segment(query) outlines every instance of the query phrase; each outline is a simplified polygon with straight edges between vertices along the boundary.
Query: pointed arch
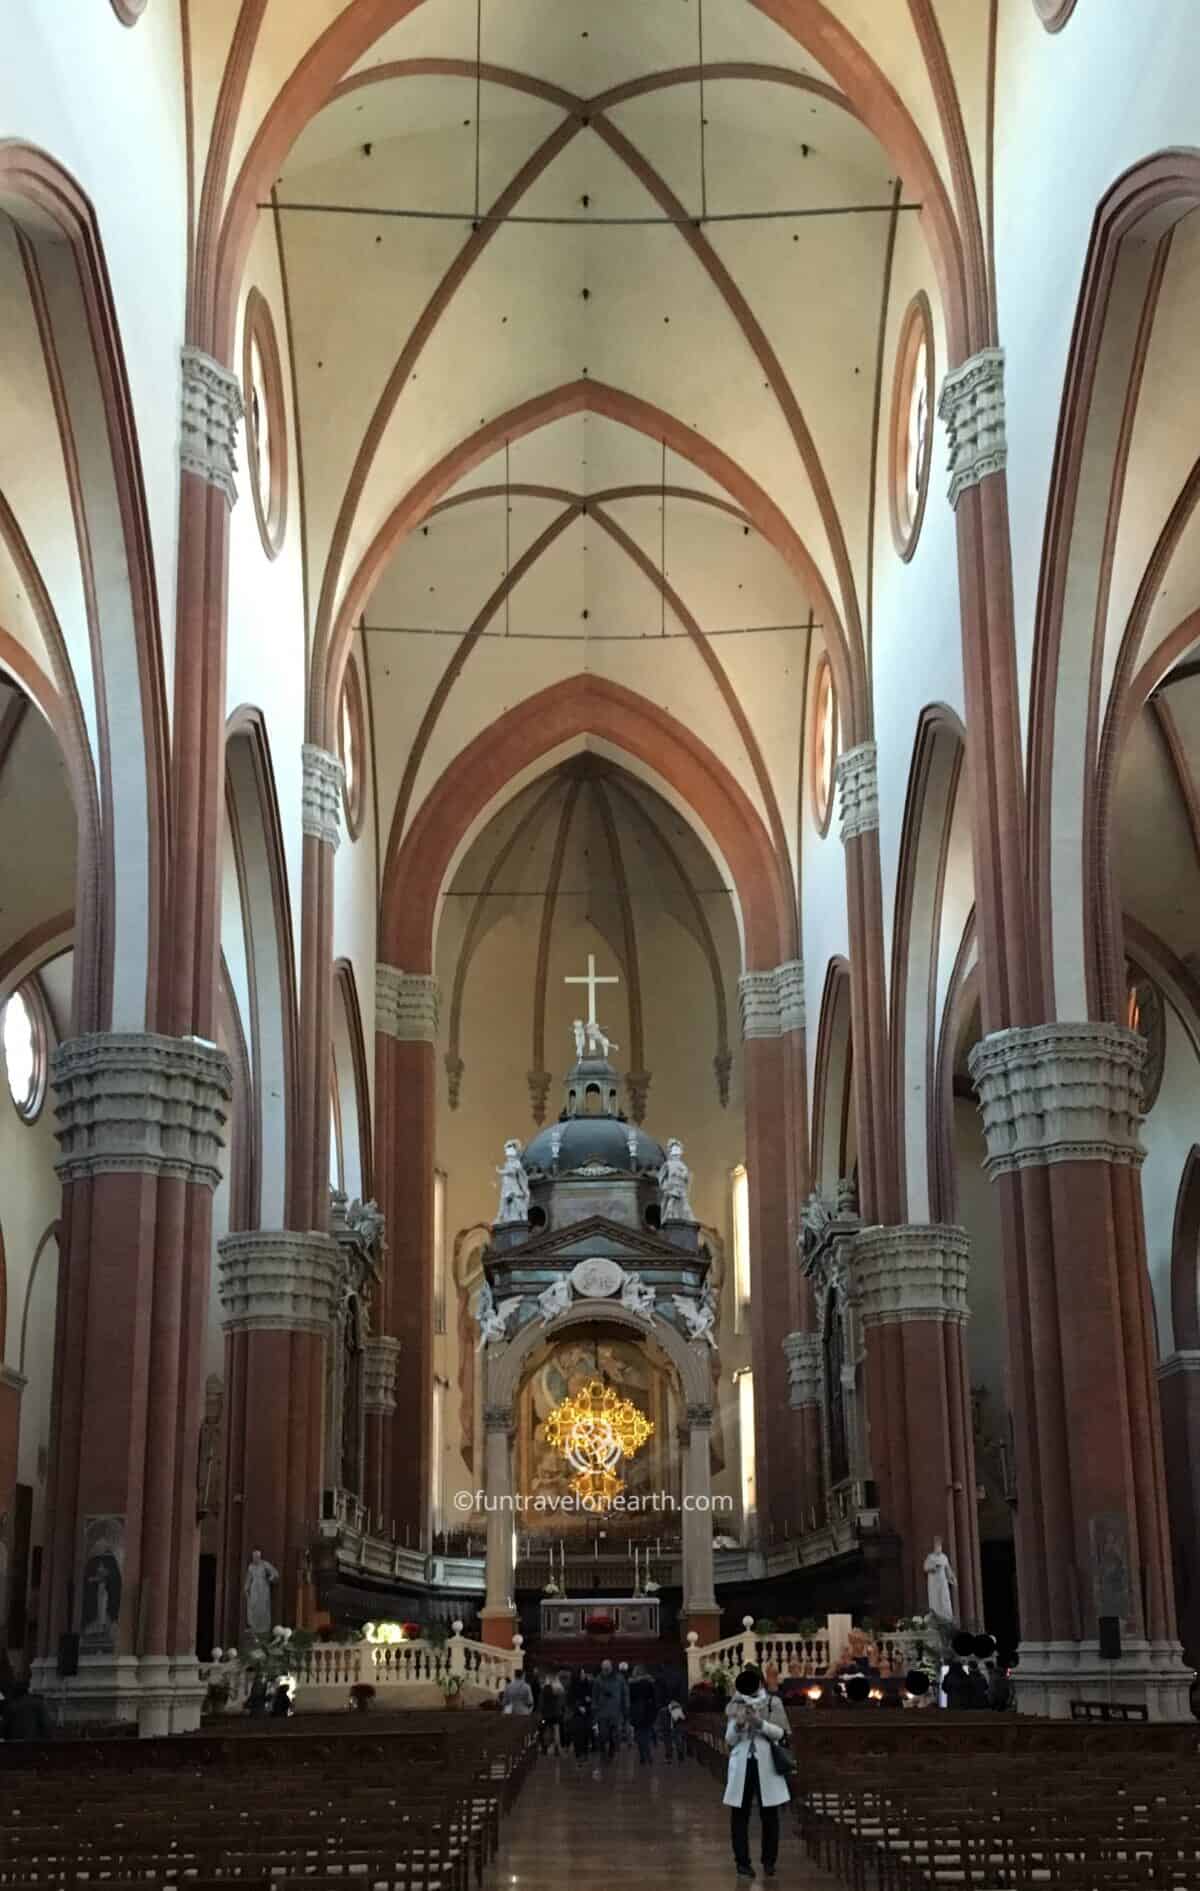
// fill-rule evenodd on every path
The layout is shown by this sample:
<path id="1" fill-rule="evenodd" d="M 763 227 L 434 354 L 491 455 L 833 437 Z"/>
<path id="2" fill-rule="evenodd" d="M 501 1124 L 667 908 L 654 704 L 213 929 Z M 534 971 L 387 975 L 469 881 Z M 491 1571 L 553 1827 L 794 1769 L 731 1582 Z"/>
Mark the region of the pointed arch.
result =
<path id="1" fill-rule="evenodd" d="M 796 919 L 785 869 L 754 806 L 725 765 L 686 728 L 643 696 L 595 675 L 581 674 L 536 693 L 497 719 L 448 766 L 402 837 L 393 825 L 384 868 L 380 936 L 380 958 L 409 971 L 431 971 L 435 915 L 445 877 L 457 846 L 480 815 L 515 776 L 567 742 L 591 736 L 609 743 L 659 775 L 708 830 L 730 869 L 741 909 L 746 968 L 769 968 L 796 956 Z"/>

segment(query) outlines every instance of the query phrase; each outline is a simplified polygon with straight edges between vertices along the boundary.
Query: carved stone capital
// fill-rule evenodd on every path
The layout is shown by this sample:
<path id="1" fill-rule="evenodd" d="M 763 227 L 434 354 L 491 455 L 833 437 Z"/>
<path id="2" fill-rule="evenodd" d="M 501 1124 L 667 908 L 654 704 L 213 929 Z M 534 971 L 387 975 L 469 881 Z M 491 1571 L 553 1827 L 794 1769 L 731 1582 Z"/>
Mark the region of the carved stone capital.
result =
<path id="1" fill-rule="evenodd" d="M 488 1405 L 484 1407 L 483 1420 L 485 1433 L 510 1433 L 514 1427 L 514 1417 L 513 1408 L 508 1405 Z"/>
<path id="2" fill-rule="evenodd" d="M 464 1059 L 448 1051 L 443 1059 L 447 1080 L 448 1103 L 452 1111 L 457 1110 L 460 1102 L 462 1081 L 465 1070 Z"/>
<path id="3" fill-rule="evenodd" d="M 182 393 L 180 458 L 182 467 L 222 490 L 231 508 L 236 501 L 236 450 L 238 426 L 243 414 L 243 399 L 238 377 L 202 350 L 186 345 L 182 351 Z"/>
<path id="4" fill-rule="evenodd" d="M 969 1241 L 965 1230 L 956 1226 L 915 1224 L 892 1227 L 869 1227 L 861 1231 L 854 1245 L 853 1264 L 859 1311 L 864 1328 L 915 1321 L 965 1322 L 969 1316 L 967 1293 Z"/>
<path id="5" fill-rule="evenodd" d="M 690 1431 L 699 1428 L 711 1427 L 713 1420 L 713 1409 L 711 1404 L 705 1403 L 687 1404 L 686 1411 L 686 1421 Z"/>
<path id="6" fill-rule="evenodd" d="M 824 1350 L 820 1333 L 793 1332 L 784 1337 L 783 1345 L 788 1364 L 791 1409 L 818 1405 L 822 1402 L 824 1381 Z"/>
<path id="7" fill-rule="evenodd" d="M 380 1336 L 365 1341 L 364 1350 L 363 1408 L 366 1413 L 388 1417 L 394 1413 L 396 1402 L 396 1385 L 401 1342 L 394 1337 Z"/>
<path id="8" fill-rule="evenodd" d="M 257 1230 L 227 1235 L 218 1241 L 217 1273 L 222 1326 L 228 1331 L 289 1331 L 328 1334 L 335 1317 L 341 1265 L 338 1243 L 331 1235 L 314 1232 Z"/>
<path id="9" fill-rule="evenodd" d="M 102 1173 L 141 1172 L 215 1187 L 221 1178 L 220 1158 L 232 1095 L 230 1062 L 218 1047 L 203 1040 L 134 1032 L 96 1033 L 64 1041 L 54 1052 L 51 1069 L 61 1153 L 56 1165 L 64 1184 Z"/>
<path id="10" fill-rule="evenodd" d="M 836 773 L 839 802 L 839 819 L 841 840 L 846 843 L 878 828 L 879 820 L 877 776 L 877 751 L 875 742 L 866 742 L 845 751 L 837 760 Z"/>
<path id="11" fill-rule="evenodd" d="M 776 1038 L 789 1031 L 805 1029 L 804 969 L 801 961 L 793 960 L 771 969 L 744 973 L 739 979 L 739 1007 L 743 1039 Z"/>
<path id="12" fill-rule="evenodd" d="M 336 851 L 340 843 L 344 771 L 340 759 L 315 745 L 306 743 L 302 745 L 302 826 L 304 834 L 332 847 Z"/>
<path id="13" fill-rule="evenodd" d="M 376 967 L 376 1029 L 400 1041 L 437 1042 L 441 998 L 436 978 L 428 974 L 410 974 L 380 962 Z"/>
<path id="14" fill-rule="evenodd" d="M 956 507 L 961 493 L 1007 465 L 1004 384 L 1004 351 L 996 347 L 979 352 L 946 376 L 937 409 L 948 430 L 950 482 L 947 496 L 952 507 Z"/>
<path id="15" fill-rule="evenodd" d="M 1138 1133 L 1142 1117 L 1142 1072 L 1146 1046 L 1139 1033 L 1106 1023 L 1084 1022 L 1013 1028 L 990 1034 L 974 1047 L 967 1062 L 979 1095 L 988 1153 L 984 1167 L 991 1177 L 1029 1167 L 1084 1159 L 1137 1167 L 1145 1157 Z"/>

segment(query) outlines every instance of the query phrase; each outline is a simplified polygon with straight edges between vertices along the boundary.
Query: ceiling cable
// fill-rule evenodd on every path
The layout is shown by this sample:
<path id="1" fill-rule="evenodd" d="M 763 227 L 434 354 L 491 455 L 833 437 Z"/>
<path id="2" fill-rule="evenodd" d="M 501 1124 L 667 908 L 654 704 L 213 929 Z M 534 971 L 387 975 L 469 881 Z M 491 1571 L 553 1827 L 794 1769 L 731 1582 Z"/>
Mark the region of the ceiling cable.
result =
<path id="1" fill-rule="evenodd" d="M 662 441 L 660 486 L 660 637 L 666 637 L 666 571 L 665 558 L 666 536 L 666 450 L 665 435 Z"/>
<path id="2" fill-rule="evenodd" d="M 308 214 L 323 214 L 435 221 L 492 226 L 508 224 L 542 227 L 698 227 L 700 219 L 690 214 L 677 215 L 576 216 L 470 212 L 303 201 L 273 202 L 269 199 L 256 204 L 260 210 Z M 708 214 L 708 223 L 736 223 L 808 220 L 843 216 L 879 214 L 890 217 L 898 211 L 920 212 L 921 202 L 886 202 Z"/>
<path id="3" fill-rule="evenodd" d="M 476 0 L 475 143 L 474 166 L 474 220 L 478 222 L 481 211 L 481 155 L 482 19 L 482 0 Z"/>
<path id="4" fill-rule="evenodd" d="M 700 169 L 701 223 L 707 219 L 706 135 L 703 0 L 698 0 L 698 67 L 699 89 L 699 151 Z"/>

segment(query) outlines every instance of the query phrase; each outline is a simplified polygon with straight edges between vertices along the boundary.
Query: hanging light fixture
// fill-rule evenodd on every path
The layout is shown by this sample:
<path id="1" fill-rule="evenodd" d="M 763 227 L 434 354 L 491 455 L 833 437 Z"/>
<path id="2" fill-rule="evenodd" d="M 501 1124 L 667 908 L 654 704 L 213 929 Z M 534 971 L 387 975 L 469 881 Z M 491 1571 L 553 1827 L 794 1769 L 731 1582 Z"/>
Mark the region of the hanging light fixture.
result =
<path id="1" fill-rule="evenodd" d="M 587 1508 L 606 1508 L 626 1487 L 615 1469 L 623 1458 L 633 1457 L 654 1432 L 654 1426 L 637 1407 L 599 1379 L 593 1379 L 551 1411 L 544 1423 L 545 1440 L 565 1457 L 576 1473 L 569 1487 Z"/>

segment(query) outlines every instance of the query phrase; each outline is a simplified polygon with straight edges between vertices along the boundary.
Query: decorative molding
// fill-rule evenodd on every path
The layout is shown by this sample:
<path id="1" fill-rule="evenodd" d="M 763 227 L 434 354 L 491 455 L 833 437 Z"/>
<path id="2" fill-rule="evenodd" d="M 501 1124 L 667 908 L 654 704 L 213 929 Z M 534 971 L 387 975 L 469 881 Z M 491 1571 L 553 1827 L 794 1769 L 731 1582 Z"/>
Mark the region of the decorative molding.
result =
<path id="1" fill-rule="evenodd" d="M 1007 461 L 1004 384 L 1004 350 L 988 347 L 970 358 L 945 376 L 937 412 L 946 425 L 949 438 L 949 503 L 955 508 L 964 491 L 1005 468 Z"/>
<path id="2" fill-rule="evenodd" d="M 991 1178 L 1028 1167 L 1080 1160 L 1139 1166 L 1146 1154 L 1139 1140 L 1145 1041 L 1138 1033 L 1106 1023 L 1088 1022 L 1013 1028 L 990 1034 L 974 1047 L 967 1062 L 978 1092 L 988 1152 L 984 1167 Z"/>
<path id="3" fill-rule="evenodd" d="M 1157 1364 L 1156 1377 L 1160 1382 L 1177 1376 L 1200 1375 L 1200 1350 L 1177 1350 Z"/>
<path id="4" fill-rule="evenodd" d="M 236 502 L 236 451 L 238 426 L 244 411 L 242 392 L 237 376 L 203 351 L 190 345 L 182 349 L 182 397 L 180 459 L 183 470 L 197 475 L 223 492 L 231 508 Z"/>
<path id="5" fill-rule="evenodd" d="M 713 1068 L 716 1081 L 719 1103 L 722 1108 L 728 1108 L 733 1058 L 729 1051 L 720 1051 L 713 1057 Z"/>
<path id="6" fill-rule="evenodd" d="M 393 1416 L 396 1404 L 396 1388 L 401 1342 L 393 1337 L 379 1336 L 366 1340 L 363 1349 L 363 1405 L 365 1413 L 386 1417 Z"/>
<path id="7" fill-rule="evenodd" d="M 686 1408 L 686 1421 L 689 1431 L 697 1428 L 711 1427 L 713 1420 L 713 1409 L 710 1403 L 689 1403 Z"/>
<path id="8" fill-rule="evenodd" d="M 844 844 L 878 828 L 879 818 L 877 776 L 877 751 L 875 742 L 865 742 L 845 751 L 838 759 L 836 770 L 839 805 L 840 836 Z"/>
<path id="9" fill-rule="evenodd" d="M 304 834 L 329 845 L 336 851 L 340 843 L 344 784 L 344 770 L 340 759 L 315 745 L 306 743 L 302 747 L 302 825 Z"/>
<path id="10" fill-rule="evenodd" d="M 859 1312 L 864 1328 L 916 1321 L 964 1323 L 969 1317 L 967 1290 L 970 1246 L 964 1229 L 940 1224 L 912 1224 L 889 1227 L 871 1227 L 861 1231 L 854 1245 L 852 1264 Z"/>
<path id="11" fill-rule="evenodd" d="M 822 1404 L 824 1387 L 824 1348 L 820 1333 L 793 1332 L 785 1336 L 782 1346 L 787 1357 L 791 1407 L 796 1410 Z"/>
<path id="12" fill-rule="evenodd" d="M 55 1165 L 64 1185 L 96 1174 L 130 1172 L 164 1176 L 215 1188 L 221 1179 L 220 1161 L 233 1091 L 231 1062 L 217 1046 L 199 1038 L 178 1038 L 150 1033 L 93 1033 L 60 1043 L 51 1060 L 51 1079 L 56 1092 L 57 1137 L 62 1151 Z"/>
<path id="13" fill-rule="evenodd" d="M 773 969 L 743 973 L 739 979 L 739 1009 L 743 1039 L 776 1038 L 784 1033 L 805 1028 L 805 995 L 803 962 L 793 959 Z"/>
<path id="14" fill-rule="evenodd" d="M 440 994 L 437 979 L 430 974 L 408 973 L 379 962 L 376 967 L 376 1030 L 399 1040 L 435 1043 L 438 1036 L 440 1013 Z"/>
<path id="15" fill-rule="evenodd" d="M 27 1383 L 27 1377 L 13 1368 L 0 1363 L 0 1388 L 5 1388 L 20 1395 Z"/>
<path id="16" fill-rule="evenodd" d="M 217 1242 L 217 1273 L 222 1326 L 228 1331 L 291 1331 L 328 1335 L 335 1318 L 342 1265 L 338 1242 L 333 1236 L 315 1232 L 258 1230 L 225 1235 Z"/>

